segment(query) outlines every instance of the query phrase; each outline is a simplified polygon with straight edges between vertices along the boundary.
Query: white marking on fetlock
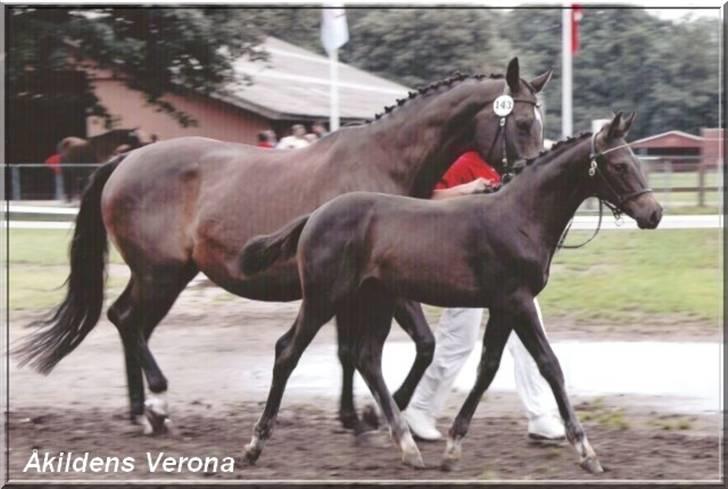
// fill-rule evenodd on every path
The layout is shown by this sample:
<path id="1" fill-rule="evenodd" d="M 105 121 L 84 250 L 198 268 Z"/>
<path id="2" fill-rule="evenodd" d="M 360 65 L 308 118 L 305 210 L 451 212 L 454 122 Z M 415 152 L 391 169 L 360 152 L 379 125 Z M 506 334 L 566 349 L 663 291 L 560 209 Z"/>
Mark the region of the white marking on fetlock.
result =
<path id="1" fill-rule="evenodd" d="M 424 467 L 424 462 L 420 452 L 410 432 L 407 430 L 402 436 L 400 440 L 400 448 L 402 452 L 402 459 L 404 463 L 416 467 Z"/>
<path id="2" fill-rule="evenodd" d="M 145 407 L 151 411 L 155 414 L 159 416 L 166 417 L 168 416 L 168 404 L 166 398 L 166 393 L 161 393 L 157 394 L 150 394 L 145 402 Z"/>
<path id="3" fill-rule="evenodd" d="M 446 449 L 443 458 L 441 466 L 443 470 L 449 471 L 453 469 L 453 468 L 461 458 L 462 452 L 461 443 L 462 445 L 462 438 L 455 439 L 451 437 L 448 437 L 446 445 Z"/>
<path id="4" fill-rule="evenodd" d="M 135 423 L 142 426 L 144 436 L 145 435 L 150 435 L 154 433 L 153 426 L 145 414 L 135 415 Z"/>
<path id="5" fill-rule="evenodd" d="M 581 467 L 591 473 L 600 473 L 604 471 L 595 453 L 585 434 L 581 440 L 576 442 L 574 446 L 580 458 L 579 462 Z"/>

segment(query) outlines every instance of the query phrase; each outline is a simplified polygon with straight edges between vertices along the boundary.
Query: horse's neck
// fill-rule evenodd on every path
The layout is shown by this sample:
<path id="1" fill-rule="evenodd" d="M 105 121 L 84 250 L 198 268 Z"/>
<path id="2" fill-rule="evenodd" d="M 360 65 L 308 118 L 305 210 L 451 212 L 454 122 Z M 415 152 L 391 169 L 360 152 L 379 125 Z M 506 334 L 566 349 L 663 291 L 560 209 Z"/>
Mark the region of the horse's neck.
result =
<path id="1" fill-rule="evenodd" d="M 589 167 L 590 141 L 588 139 L 575 143 L 573 148 L 566 149 L 564 153 L 541 165 L 527 168 L 521 176 L 515 178 L 513 183 L 522 187 L 519 192 L 519 204 L 526 208 L 521 209 L 522 215 L 534 216 L 533 229 L 538 233 L 540 240 L 554 251 L 563 232 L 581 204 L 590 194 L 586 175 Z"/>
<path id="2" fill-rule="evenodd" d="M 461 154 L 470 149 L 473 139 L 475 123 L 475 114 L 482 109 L 482 89 L 461 90 L 456 87 L 431 98 L 411 102 L 412 106 L 404 106 L 369 125 L 368 129 L 387 155 L 386 171 L 396 179 L 406 190 L 407 194 L 419 197 L 428 197 L 435 185 L 449 167 Z"/>

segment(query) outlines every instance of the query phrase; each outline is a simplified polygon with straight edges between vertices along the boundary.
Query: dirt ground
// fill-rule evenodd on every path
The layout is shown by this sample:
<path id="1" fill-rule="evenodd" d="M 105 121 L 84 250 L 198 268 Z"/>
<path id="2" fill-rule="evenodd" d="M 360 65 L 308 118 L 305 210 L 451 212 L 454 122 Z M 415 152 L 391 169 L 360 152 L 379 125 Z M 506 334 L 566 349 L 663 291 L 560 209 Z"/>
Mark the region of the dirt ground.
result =
<path id="1" fill-rule="evenodd" d="M 656 409 L 655 400 L 626 395 L 595 399 L 572 397 L 592 443 L 607 471 L 594 477 L 578 468 L 576 455 L 568 444 L 542 446 L 527 440 L 525 417 L 516 395 L 509 392 L 488 393 L 477 412 L 464 443 L 463 459 L 455 471 L 448 473 L 438 469 L 445 442 L 418 443 L 428 468 L 416 470 L 403 466 L 385 431 L 358 438 L 340 428 L 336 415 L 341 372 L 334 351 L 335 333 L 332 326 L 324 327 L 310 348 L 320 357 L 331 359 L 318 366 L 325 387 L 313 386 L 294 372 L 284 399 L 276 430 L 256 466 L 246 466 L 240 457 L 262 408 L 270 381 L 274 341 L 286 330 L 296 313 L 298 303 L 270 304 L 229 298 L 217 290 L 199 284 L 186 292 L 152 337 L 151 347 L 170 383 L 168 398 L 176 433 L 162 437 L 145 437 L 127 419 L 125 382 L 120 341 L 114 327 L 103 320 L 76 351 L 64 360 L 49 377 L 43 377 L 26 368 L 18 369 L 11 360 L 9 429 L 10 480 L 156 480 L 168 482 L 181 479 L 292 480 L 529 480 L 541 479 L 704 480 L 719 479 L 719 414 L 679 415 L 672 412 L 668 400 Z M 714 326 L 697 323 L 673 327 L 670 322 L 642 325 L 627 332 L 613 325 L 574 325 L 566 317 L 547 321 L 551 340 L 570 338 L 659 339 L 719 341 Z M 133 470 L 128 473 L 22 472 L 36 448 L 41 456 L 69 453 L 102 457 L 134 457 Z M 173 457 L 219 457 L 218 470 L 196 471 L 188 465 L 178 472 L 151 472 L 146 452 L 155 460 L 160 452 Z M 20 327 L 35 315 L 27 312 L 11 313 L 11 343 L 27 332 Z M 445 431 L 465 395 L 456 393 L 438 426 Z M 227 457 L 232 457 L 233 472 L 220 470 Z M 404 334 L 394 325 L 390 338 L 405 339 Z M 371 398 L 358 395 L 358 406 L 371 402 Z"/>

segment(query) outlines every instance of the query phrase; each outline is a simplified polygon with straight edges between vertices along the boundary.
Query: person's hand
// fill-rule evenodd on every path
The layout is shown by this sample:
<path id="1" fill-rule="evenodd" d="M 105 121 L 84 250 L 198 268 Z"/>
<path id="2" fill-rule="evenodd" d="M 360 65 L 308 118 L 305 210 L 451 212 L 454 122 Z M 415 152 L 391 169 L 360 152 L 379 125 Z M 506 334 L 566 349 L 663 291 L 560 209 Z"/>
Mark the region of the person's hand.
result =
<path id="1" fill-rule="evenodd" d="M 492 191 L 497 187 L 493 186 L 489 181 L 479 176 L 478 178 L 462 186 L 463 193 L 466 195 L 473 194 L 484 193 Z"/>

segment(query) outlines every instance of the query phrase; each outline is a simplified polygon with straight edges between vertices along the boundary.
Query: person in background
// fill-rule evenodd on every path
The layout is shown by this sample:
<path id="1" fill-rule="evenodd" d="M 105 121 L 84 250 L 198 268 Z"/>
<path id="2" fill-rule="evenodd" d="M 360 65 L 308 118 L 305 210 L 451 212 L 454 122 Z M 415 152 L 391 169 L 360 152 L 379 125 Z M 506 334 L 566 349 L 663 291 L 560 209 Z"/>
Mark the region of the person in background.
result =
<path id="1" fill-rule="evenodd" d="M 307 133 L 304 137 L 309 143 L 313 143 L 317 141 L 319 138 L 319 136 L 317 134 L 313 133 Z"/>
<path id="2" fill-rule="evenodd" d="M 64 185 L 61 164 L 61 156 L 57 148 L 57 152 L 47 158 L 44 163 L 48 165 L 54 175 L 54 198 L 57 200 L 64 200 L 65 198 Z"/>
<path id="3" fill-rule="evenodd" d="M 274 146 L 273 142 L 270 139 L 270 135 L 268 131 L 260 131 L 257 136 L 257 142 L 256 146 L 262 148 L 273 148 Z"/>
<path id="4" fill-rule="evenodd" d="M 326 128 L 322 122 L 316 121 L 312 126 L 312 133 L 316 135 L 319 139 L 323 137 L 328 133 L 326 129 Z"/>
<path id="5" fill-rule="evenodd" d="M 408 408 L 403 413 L 413 433 L 420 438 L 427 441 L 439 440 L 443 436 L 436 427 L 435 420 L 442 410 L 458 374 L 478 341 L 484 309 L 470 308 L 448 308 L 443 311 L 436 334 L 436 345 L 433 360 L 416 389 Z M 528 434 L 530 438 L 541 440 L 562 440 L 565 435 L 564 427 L 559 415 L 551 389 L 541 375 L 536 364 L 515 333 L 511 333 L 507 345 L 514 362 L 516 390 L 525 408 L 528 419 Z M 450 167 L 436 187 L 432 199 L 443 199 L 483 192 L 498 187 L 501 182 L 500 175 L 473 150 L 464 154 Z M 540 309 L 535 300 L 536 308 L 543 327 Z"/>
<path id="6" fill-rule="evenodd" d="M 310 144 L 305 137 L 306 131 L 305 127 L 301 124 L 294 124 L 292 127 L 292 135 L 282 138 L 276 147 L 280 149 L 294 149 L 306 147 Z"/>

